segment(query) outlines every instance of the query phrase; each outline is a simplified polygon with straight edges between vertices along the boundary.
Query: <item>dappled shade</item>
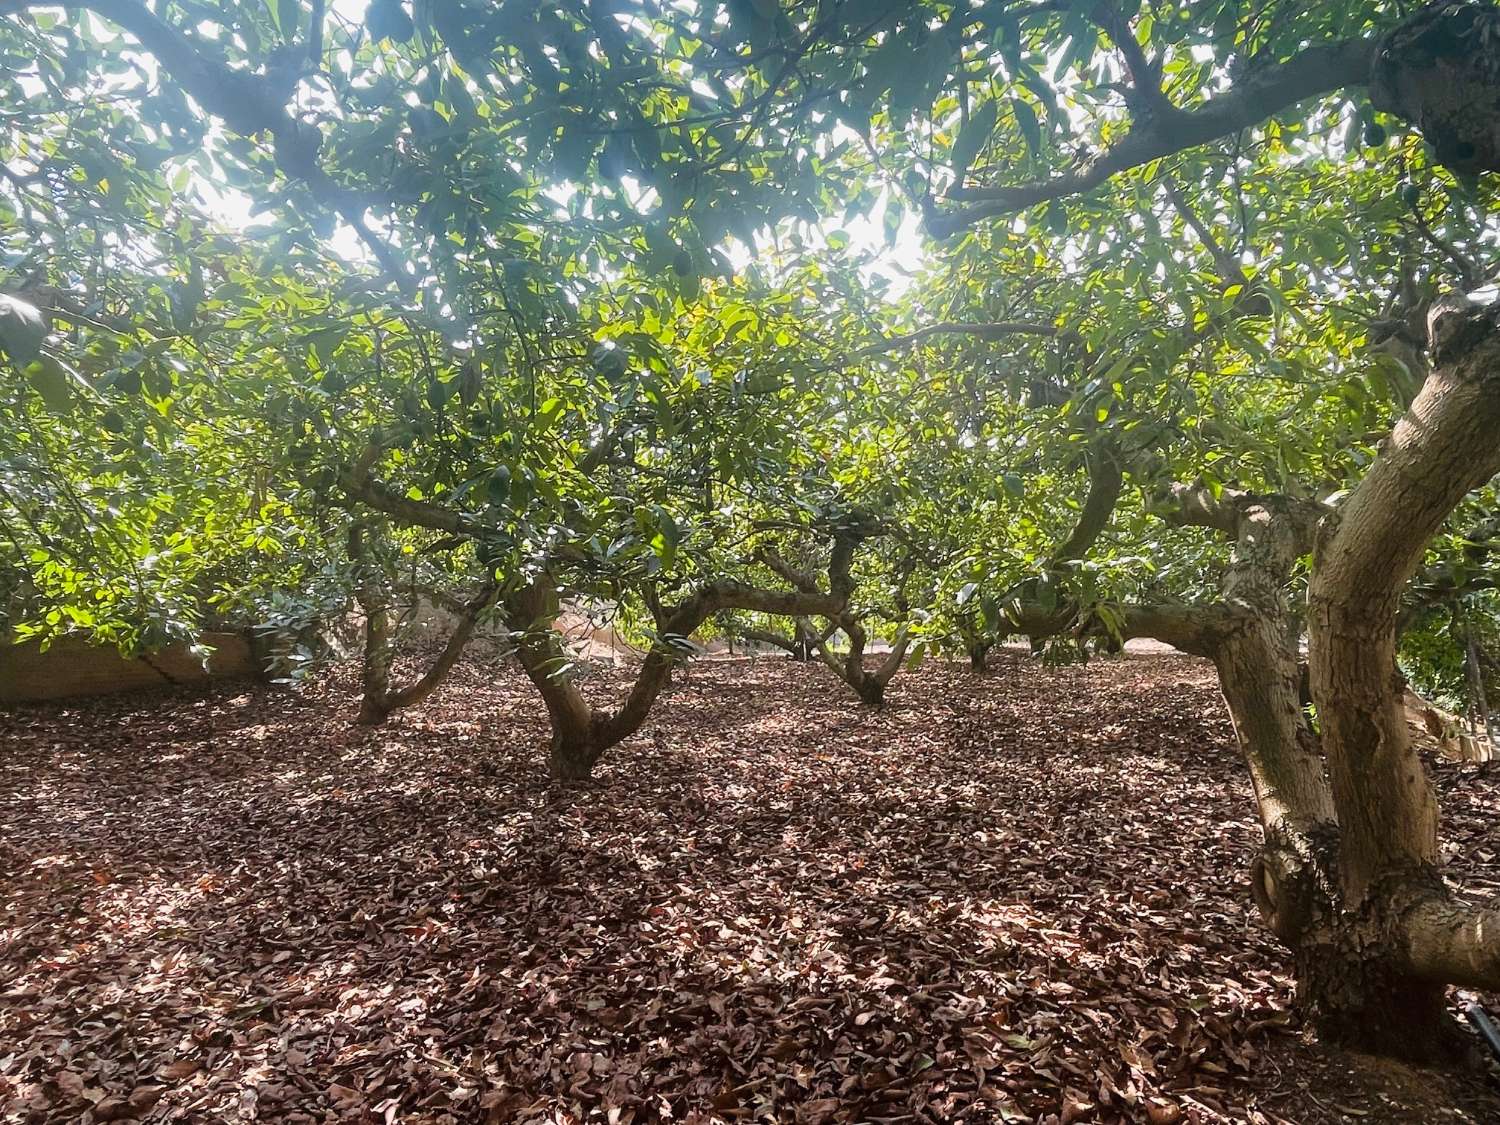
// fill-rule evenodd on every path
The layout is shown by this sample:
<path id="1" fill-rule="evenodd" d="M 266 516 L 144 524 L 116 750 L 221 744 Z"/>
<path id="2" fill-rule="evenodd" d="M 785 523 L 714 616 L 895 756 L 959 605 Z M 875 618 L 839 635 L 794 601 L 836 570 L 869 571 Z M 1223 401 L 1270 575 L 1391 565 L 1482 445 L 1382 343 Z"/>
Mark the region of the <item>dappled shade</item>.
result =
<path id="1" fill-rule="evenodd" d="M 402 1121 L 549 1121 L 553 1112 L 619 1120 L 718 1120 L 740 1113 L 791 1121 L 1030 1119 L 1065 1110 L 1097 1120 L 1334 1120 L 1330 1105 L 1371 1113 L 1427 1120 L 1451 1102 L 1479 1122 L 1500 1108 L 1479 1086 L 1441 1078 L 1397 1089 L 1301 1047 L 1284 958 L 1240 888 L 1259 833 L 1210 667 L 1171 654 L 1047 670 L 1005 650 L 987 680 L 934 664 L 897 683 L 883 712 L 848 706 L 832 673 L 776 658 L 700 663 L 674 691 L 673 707 L 605 763 L 599 786 L 559 791 L 534 768 L 544 732 L 518 675 L 467 665 L 425 703 L 376 731 L 350 726 L 346 680 L 297 698 L 261 690 L 27 709 L 0 719 L 6 916 L 0 1073 L 15 1107 L 65 1121 L 96 1099 L 136 1096 L 199 1120 L 254 1112 L 267 1122 L 387 1113 Z M 1454 798 L 1455 865 L 1471 883 L 1500 884 L 1491 820 L 1500 806 L 1496 782 L 1448 765 L 1438 775 Z"/>

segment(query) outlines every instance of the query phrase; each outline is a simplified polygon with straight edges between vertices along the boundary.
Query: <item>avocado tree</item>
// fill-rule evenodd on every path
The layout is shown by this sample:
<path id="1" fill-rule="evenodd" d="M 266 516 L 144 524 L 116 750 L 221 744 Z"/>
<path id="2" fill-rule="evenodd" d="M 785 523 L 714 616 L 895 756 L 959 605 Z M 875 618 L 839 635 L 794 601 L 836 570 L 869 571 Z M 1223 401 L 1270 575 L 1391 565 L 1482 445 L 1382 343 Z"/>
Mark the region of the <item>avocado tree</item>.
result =
<path id="1" fill-rule="evenodd" d="M 1119 635 L 1152 635 L 1216 660 L 1255 781 L 1268 843 L 1254 874 L 1266 919 L 1297 952 L 1305 999 L 1330 1034 L 1387 1051 L 1436 1054 L 1450 1042 L 1441 1005 L 1444 983 L 1495 984 L 1493 914 L 1464 908 L 1439 880 L 1432 797 L 1402 722 L 1394 643 L 1396 605 L 1429 540 L 1456 506 L 1495 472 L 1492 452 L 1472 432 L 1492 407 L 1492 314 L 1436 295 L 1444 275 L 1465 289 L 1487 274 L 1461 237 L 1475 228 L 1465 215 L 1434 215 L 1431 198 L 1484 191 L 1474 177 L 1496 167 L 1494 115 L 1457 108 L 1494 102 L 1496 8 L 1448 0 L 1406 15 L 1395 5 L 1199 6 L 1181 15 L 1112 5 L 960 6 L 894 13 L 881 37 L 782 39 L 799 58 L 798 76 L 817 72 L 810 58 L 858 60 L 873 146 L 926 213 L 929 230 L 982 244 L 986 221 L 1027 211 L 1080 261 L 1093 302 L 1116 276 L 1116 316 L 1145 276 L 1156 301 L 1177 299 L 1182 318 L 1160 329 L 1160 310 L 1135 304 L 1140 331 L 1127 348 L 1102 329 L 1079 331 L 1087 311 L 1058 309 L 1058 321 L 1084 337 L 1092 357 L 1077 399 L 1104 420 L 1141 411 L 1146 379 L 1176 396 L 1224 370 L 1229 353 L 1284 378 L 1321 366 L 1345 394 L 1343 417 L 1379 424 L 1380 405 L 1406 411 L 1365 469 L 1324 456 L 1327 469 L 1302 454 L 1278 470 L 1278 489 L 1233 490 L 1222 474 L 1240 439 L 1220 428 L 1211 451 L 1188 481 L 1158 480 L 1179 523 L 1210 528 L 1234 542 L 1220 598 L 1205 605 L 1119 605 L 1108 624 Z M 1286 598 L 1304 576 L 1314 729 L 1296 697 L 1295 624 Z M 1369 393 L 1377 378 L 1341 379 L 1355 338 L 1383 345 L 1382 396 Z M 1324 139 L 1339 122 L 1383 158 L 1366 176 Z M 899 44 L 934 60 L 925 76 L 899 80 L 879 64 Z M 1343 200 L 1375 201 L 1366 225 L 1323 193 L 1338 181 L 1357 184 Z M 1160 238 L 1166 217 L 1197 252 Z M 1056 627 L 1052 613 L 1026 614 L 1033 629 Z M 1348 276 L 1369 287 L 1349 302 Z M 1208 265 L 1209 285 L 1191 276 Z"/>
<path id="2" fill-rule="evenodd" d="M 760 512 L 798 503 L 777 481 L 812 472 L 813 455 L 803 438 L 809 417 L 824 407 L 818 381 L 825 369 L 797 345 L 807 296 L 790 287 L 759 294 L 714 281 L 690 301 L 631 276 L 607 287 L 566 280 L 575 299 L 528 323 L 524 304 L 504 310 L 484 359 L 459 351 L 439 360 L 439 341 L 393 323 L 377 348 L 363 333 L 348 332 L 329 352 L 330 371 L 351 370 L 337 405 L 323 409 L 317 457 L 328 458 L 340 496 L 352 511 L 377 514 L 406 536 L 417 554 L 447 556 L 478 585 L 434 671 L 440 674 L 466 626 L 492 603 L 514 638 L 517 658 L 545 705 L 552 725 L 551 764 L 558 777 L 584 778 L 607 749 L 638 731 L 700 626 L 727 610 L 789 616 L 840 616 L 846 594 L 784 587 L 757 562 L 750 544 Z M 555 622 L 567 603 L 625 604 L 647 624 L 648 649 L 626 699 L 613 710 L 589 702 Z M 436 364 L 428 395 L 397 409 L 424 363 Z M 556 290 L 544 283 L 534 290 L 536 301 L 552 302 Z M 402 693 L 376 692 L 396 705 Z"/>

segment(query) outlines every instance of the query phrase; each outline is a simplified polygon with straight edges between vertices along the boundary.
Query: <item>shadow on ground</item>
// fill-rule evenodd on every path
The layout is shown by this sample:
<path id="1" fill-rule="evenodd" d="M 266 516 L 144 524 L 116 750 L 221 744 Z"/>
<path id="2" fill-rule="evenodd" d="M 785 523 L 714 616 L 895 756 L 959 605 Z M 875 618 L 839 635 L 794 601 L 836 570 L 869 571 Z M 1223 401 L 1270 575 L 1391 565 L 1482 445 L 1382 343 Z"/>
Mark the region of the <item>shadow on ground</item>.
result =
<path id="1" fill-rule="evenodd" d="M 428 703 L 373 731 L 352 727 L 353 699 L 343 681 L 296 693 L 241 687 L 22 709 L 0 718 L 0 869 L 7 871 L 0 955 L 0 1105 L 11 1120 L 491 1122 L 528 1121 L 1335 1121 L 1500 1120 L 1484 1076 L 1413 1074 L 1310 1047 L 1292 1017 L 1284 958 L 1249 910 L 1244 873 L 1258 833 L 1210 668 L 1171 654 L 1050 670 L 1008 651 L 985 678 L 939 664 L 897 680 L 884 712 L 863 710 L 827 671 L 774 658 L 704 661 L 683 678 L 640 736 L 608 755 L 594 784 L 560 788 L 543 776 L 544 721 L 523 680 L 492 667 L 466 666 Z M 1468 768 L 1441 766 L 1457 869 L 1481 887 L 1500 877 L 1491 832 L 1500 785 Z M 621 680 L 606 674 L 590 689 L 619 692 Z"/>

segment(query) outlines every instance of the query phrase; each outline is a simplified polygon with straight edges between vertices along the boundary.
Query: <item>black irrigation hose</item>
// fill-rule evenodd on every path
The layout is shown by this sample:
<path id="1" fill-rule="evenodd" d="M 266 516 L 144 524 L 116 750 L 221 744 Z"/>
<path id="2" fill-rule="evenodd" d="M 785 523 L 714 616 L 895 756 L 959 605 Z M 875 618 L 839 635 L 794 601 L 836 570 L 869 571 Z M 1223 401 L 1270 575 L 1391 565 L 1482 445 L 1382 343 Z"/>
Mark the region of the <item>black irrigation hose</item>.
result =
<path id="1" fill-rule="evenodd" d="M 1466 1014 L 1469 1020 L 1484 1038 L 1497 1059 L 1500 1059 L 1500 1031 L 1484 1009 L 1477 1003 L 1471 1002 L 1466 1007 Z"/>

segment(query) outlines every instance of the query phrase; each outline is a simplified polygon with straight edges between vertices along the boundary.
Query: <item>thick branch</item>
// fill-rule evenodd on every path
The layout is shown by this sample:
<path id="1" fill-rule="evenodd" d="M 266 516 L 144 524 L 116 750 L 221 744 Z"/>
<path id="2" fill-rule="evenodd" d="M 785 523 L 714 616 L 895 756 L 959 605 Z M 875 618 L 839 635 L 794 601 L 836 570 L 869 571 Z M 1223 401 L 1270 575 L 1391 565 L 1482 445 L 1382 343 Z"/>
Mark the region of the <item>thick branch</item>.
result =
<path id="1" fill-rule="evenodd" d="M 772 548 L 766 547 L 756 552 L 756 559 L 789 584 L 800 591 L 811 593 L 818 591 L 817 582 L 811 574 L 793 566 Z"/>
<path id="2" fill-rule="evenodd" d="M 1437 859 L 1437 806 L 1409 738 L 1395 666 L 1395 623 L 1402 590 L 1415 572 L 1430 539 L 1468 492 L 1486 482 L 1500 466 L 1500 306 L 1475 310 L 1458 300 L 1437 305 L 1430 321 L 1434 370 L 1319 547 L 1309 593 L 1311 679 L 1343 835 L 1341 864 L 1346 893 L 1357 903 L 1388 873 L 1430 868 Z"/>
<path id="3" fill-rule="evenodd" d="M 1117 174 L 1160 158 L 1237 133 L 1308 98 L 1368 82 L 1376 47 L 1374 38 L 1311 46 L 1286 61 L 1262 67 L 1193 110 L 1169 109 L 1163 105 L 1136 122 L 1123 138 L 1070 171 L 1041 180 L 1005 187 L 964 189 L 956 186 L 949 197 L 972 205 L 928 214 L 927 226 L 935 236 L 947 236 L 985 218 L 1013 213 L 1040 203 L 1090 191 Z"/>
<path id="4" fill-rule="evenodd" d="M 411 499 L 385 484 L 375 480 L 370 475 L 381 452 L 380 445 L 373 443 L 366 447 L 351 468 L 341 474 L 339 484 L 349 496 L 410 526 L 423 527 L 459 535 L 474 536 L 484 533 L 484 525 L 468 516 L 436 504 Z"/>
<path id="5" fill-rule="evenodd" d="M 1089 490 L 1074 528 L 1053 552 L 1051 564 L 1081 560 L 1108 525 L 1120 498 L 1124 483 L 1124 475 L 1117 452 L 1112 443 L 1104 442 L 1090 456 L 1088 462 Z"/>
<path id="6" fill-rule="evenodd" d="M 1224 604 L 1194 605 L 1165 603 L 1161 604 L 1123 604 L 1110 607 L 1118 617 L 1118 632 L 1121 640 L 1140 638 L 1156 639 L 1189 654 L 1213 658 L 1226 638 L 1241 625 L 1241 616 Z M 1016 631 L 1037 638 L 1055 636 L 1072 631 L 1081 631 L 1089 635 L 1106 632 L 1101 621 L 1081 620 L 1073 609 L 1024 602 L 1009 608 L 1008 616 Z"/>
<path id="7" fill-rule="evenodd" d="M 1406 909 L 1402 921 L 1407 961 L 1417 974 L 1436 983 L 1486 989 L 1500 988 L 1500 909 L 1468 909 L 1438 889 L 1419 894 L 1416 902 Z"/>
<path id="8" fill-rule="evenodd" d="M 1217 494 L 1206 486 L 1178 482 L 1171 485 L 1166 496 L 1154 505 L 1154 511 L 1167 523 L 1178 526 L 1195 526 L 1208 528 L 1230 536 L 1238 534 L 1239 512 L 1235 501 L 1248 494 L 1235 490 L 1222 490 Z"/>
<path id="9" fill-rule="evenodd" d="M 681 659 L 688 638 L 712 615 L 729 609 L 787 616 L 834 615 L 843 607 L 828 594 L 795 590 L 778 590 L 756 587 L 727 578 L 705 584 L 674 609 L 666 612 L 656 640 L 646 657 L 624 705 L 612 715 L 594 719 L 601 751 L 638 731 L 667 681 L 672 667 Z"/>
<path id="10" fill-rule="evenodd" d="M 1278 495 L 1252 493 L 1244 490 L 1222 489 L 1216 493 L 1204 485 L 1173 483 L 1166 496 L 1153 506 L 1155 513 L 1168 523 L 1177 526 L 1195 526 L 1207 528 L 1237 539 L 1245 534 L 1247 520 L 1261 523 L 1277 520 L 1291 537 L 1289 544 L 1294 550 L 1293 558 L 1285 560 L 1287 566 L 1299 555 L 1311 550 L 1313 536 L 1320 522 L 1330 510 L 1321 503 Z"/>
<path id="11" fill-rule="evenodd" d="M 892 642 L 891 650 L 872 674 L 874 679 L 883 687 L 887 685 L 903 665 L 912 642 L 910 626 L 903 623 Z"/>
<path id="12" fill-rule="evenodd" d="M 432 590 L 427 595 L 453 609 L 458 619 L 441 652 L 418 680 L 396 691 L 390 688 L 392 641 L 389 600 L 385 591 L 384 576 L 366 541 L 367 526 L 356 520 L 349 532 L 349 555 L 356 569 L 355 596 L 365 616 L 365 644 L 362 675 L 361 723 L 379 724 L 392 712 L 422 701 L 440 684 L 460 658 L 483 612 L 496 602 L 501 586 L 491 577 L 473 598 L 462 602 Z"/>

